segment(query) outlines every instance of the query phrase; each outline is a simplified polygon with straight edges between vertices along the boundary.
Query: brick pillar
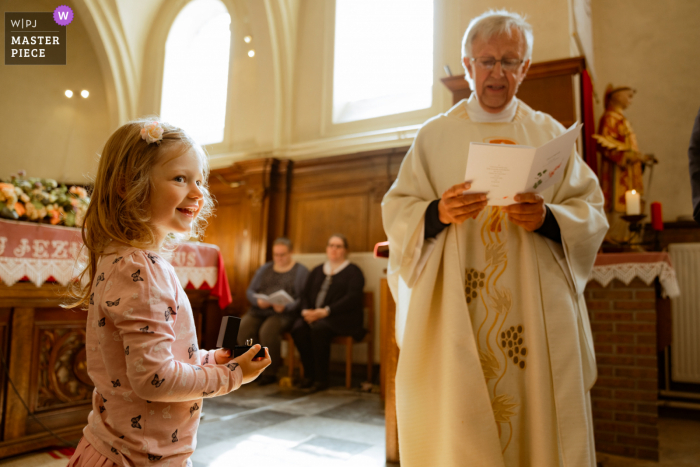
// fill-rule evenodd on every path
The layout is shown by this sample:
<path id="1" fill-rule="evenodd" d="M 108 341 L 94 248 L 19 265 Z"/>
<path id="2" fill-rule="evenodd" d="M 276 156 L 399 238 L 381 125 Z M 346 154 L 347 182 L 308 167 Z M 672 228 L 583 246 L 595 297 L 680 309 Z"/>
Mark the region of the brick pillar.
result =
<path id="1" fill-rule="evenodd" d="M 605 289 L 595 281 L 590 281 L 584 294 L 591 319 L 598 370 L 598 380 L 591 391 L 596 449 L 601 452 L 646 459 L 659 460 L 657 419 L 658 415 L 658 377 L 656 323 L 656 293 L 654 283 L 648 286 L 639 279 L 635 279 L 628 285 L 614 279 Z"/>

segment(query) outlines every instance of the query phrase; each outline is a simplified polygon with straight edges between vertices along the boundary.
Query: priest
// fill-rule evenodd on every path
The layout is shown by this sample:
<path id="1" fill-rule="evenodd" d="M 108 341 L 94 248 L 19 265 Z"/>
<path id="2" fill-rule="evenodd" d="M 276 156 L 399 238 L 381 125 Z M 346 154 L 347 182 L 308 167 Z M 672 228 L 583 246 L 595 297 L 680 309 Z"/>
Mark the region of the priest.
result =
<path id="1" fill-rule="evenodd" d="M 590 325 L 583 296 L 588 277 L 608 226 L 604 212 L 604 198 L 595 175 L 573 150 L 568 160 L 562 181 L 539 194 L 523 193 L 516 197 L 517 203 L 506 207 L 489 206 L 486 194 L 462 194 L 471 186 L 464 179 L 471 141 L 540 146 L 564 132 L 564 127 L 548 115 L 534 110 L 514 96 L 530 65 L 533 41 L 532 27 L 520 16 L 506 11 L 490 11 L 472 20 L 463 38 L 462 58 L 473 95 L 423 125 L 403 162 L 397 178 L 382 202 L 383 223 L 390 242 L 389 283 L 397 303 L 396 334 L 401 351 L 395 380 L 401 466 L 582 467 L 596 466 L 589 392 L 597 376 Z"/>

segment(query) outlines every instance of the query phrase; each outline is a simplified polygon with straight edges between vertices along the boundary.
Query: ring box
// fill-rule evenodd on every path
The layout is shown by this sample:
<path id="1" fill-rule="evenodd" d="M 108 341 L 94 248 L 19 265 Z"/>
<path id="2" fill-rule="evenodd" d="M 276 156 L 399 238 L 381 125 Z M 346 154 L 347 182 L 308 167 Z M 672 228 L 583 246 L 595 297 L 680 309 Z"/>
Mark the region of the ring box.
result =
<path id="1" fill-rule="evenodd" d="M 232 357 L 235 358 L 240 356 L 249 350 L 253 346 L 252 339 L 248 339 L 247 345 L 237 345 L 237 339 L 241 321 L 240 318 L 233 316 L 223 316 L 221 326 L 217 342 L 217 347 L 232 350 Z M 260 351 L 256 354 L 254 358 L 266 358 L 265 347 L 261 347 Z"/>

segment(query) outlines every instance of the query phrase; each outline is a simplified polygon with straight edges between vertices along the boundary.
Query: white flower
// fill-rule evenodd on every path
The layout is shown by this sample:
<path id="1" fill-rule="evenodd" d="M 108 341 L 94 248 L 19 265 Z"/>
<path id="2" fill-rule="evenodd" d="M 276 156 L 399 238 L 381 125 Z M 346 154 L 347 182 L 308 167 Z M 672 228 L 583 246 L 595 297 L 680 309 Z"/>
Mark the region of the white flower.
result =
<path id="1" fill-rule="evenodd" d="M 152 121 L 152 122 L 145 124 L 140 133 L 142 138 L 149 144 L 162 141 L 162 137 L 164 130 L 157 121 Z"/>

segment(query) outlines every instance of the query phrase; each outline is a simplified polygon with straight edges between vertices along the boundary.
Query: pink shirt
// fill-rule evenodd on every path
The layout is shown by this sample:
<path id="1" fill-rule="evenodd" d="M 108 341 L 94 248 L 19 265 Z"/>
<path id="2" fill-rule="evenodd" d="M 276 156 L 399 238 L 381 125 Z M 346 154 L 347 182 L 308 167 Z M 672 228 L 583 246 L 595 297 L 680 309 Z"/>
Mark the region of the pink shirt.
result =
<path id="1" fill-rule="evenodd" d="M 196 446 L 196 435 L 203 398 L 224 395 L 240 387 L 243 373 L 236 363 L 216 365 L 213 351 L 198 350 L 193 316 L 189 301 L 170 263 L 154 253 L 132 248 L 101 257 L 91 292 L 88 314 L 86 340 L 88 373 L 95 385 L 93 396 L 93 408 L 83 435 L 95 449 L 118 465 L 191 466 L 189 459 Z"/>

